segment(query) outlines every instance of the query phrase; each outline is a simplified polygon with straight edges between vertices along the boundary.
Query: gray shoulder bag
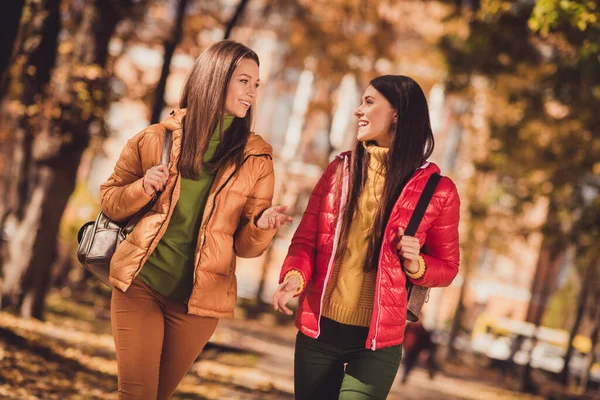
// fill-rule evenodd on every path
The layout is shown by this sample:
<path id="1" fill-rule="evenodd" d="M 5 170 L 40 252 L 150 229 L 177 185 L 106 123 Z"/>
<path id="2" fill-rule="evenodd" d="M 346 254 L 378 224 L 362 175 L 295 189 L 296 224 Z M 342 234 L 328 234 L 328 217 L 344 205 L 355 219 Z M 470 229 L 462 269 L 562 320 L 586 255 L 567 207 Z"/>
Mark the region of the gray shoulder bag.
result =
<path id="1" fill-rule="evenodd" d="M 78 233 L 78 239 L 79 245 L 77 251 L 77 257 L 81 264 L 85 268 L 109 287 L 110 261 L 117 248 L 127 235 L 132 232 L 135 226 L 155 204 L 162 192 L 156 192 L 151 200 L 141 209 L 130 217 L 128 221 L 117 222 L 110 219 L 101 211 L 95 221 L 90 221 L 84 224 L 80 229 Z M 163 145 L 161 163 L 168 166 L 170 155 L 170 151 L 172 143 L 172 132 L 165 128 L 165 137 Z"/>

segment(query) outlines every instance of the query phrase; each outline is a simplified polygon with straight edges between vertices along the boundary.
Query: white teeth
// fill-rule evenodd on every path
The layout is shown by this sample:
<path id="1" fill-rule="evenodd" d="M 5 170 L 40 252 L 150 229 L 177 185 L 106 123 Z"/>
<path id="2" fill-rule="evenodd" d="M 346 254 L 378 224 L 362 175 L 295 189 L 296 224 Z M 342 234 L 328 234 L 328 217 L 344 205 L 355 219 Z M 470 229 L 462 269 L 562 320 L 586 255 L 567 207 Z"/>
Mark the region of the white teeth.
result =
<path id="1" fill-rule="evenodd" d="M 242 101 L 240 100 L 241 103 L 248 107 L 250 106 L 250 103 L 248 102 Z"/>
<path id="2" fill-rule="evenodd" d="M 358 126 L 360 127 L 364 127 L 364 126 L 368 125 L 368 122 L 361 121 L 363 122 L 359 122 Z"/>

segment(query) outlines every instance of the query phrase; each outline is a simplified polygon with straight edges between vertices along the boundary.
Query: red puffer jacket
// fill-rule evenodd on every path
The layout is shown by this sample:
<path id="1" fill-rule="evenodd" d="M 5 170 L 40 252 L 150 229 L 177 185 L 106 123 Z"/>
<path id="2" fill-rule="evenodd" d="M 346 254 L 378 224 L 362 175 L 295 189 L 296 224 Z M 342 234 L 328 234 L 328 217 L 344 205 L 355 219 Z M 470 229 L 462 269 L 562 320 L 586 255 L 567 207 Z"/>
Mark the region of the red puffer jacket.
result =
<path id="1" fill-rule="evenodd" d="M 339 213 L 348 197 L 350 151 L 336 157 L 325 171 L 312 193 L 306 210 L 292 241 L 280 275 L 280 283 L 289 271 L 296 270 L 302 274 L 305 284 L 299 299 L 299 306 L 295 322 L 300 331 L 309 337 L 316 338 L 320 335 L 320 320 L 325 290 L 330 277 L 341 228 Z M 396 345 L 403 342 L 407 306 L 406 275 L 403 270 L 396 250 L 398 228 L 406 228 L 429 176 L 440 171 L 436 164 L 426 163 L 416 171 L 404 188 L 392 210 L 384 235 L 378 267 L 374 307 L 369 332 L 365 346 L 373 350 Z M 415 236 L 419 239 L 426 266 L 426 273 L 418 280 L 409 279 L 416 285 L 431 287 L 449 286 L 457 274 L 459 263 L 458 227 L 460 202 L 456 187 L 448 177 L 442 177 Z"/>

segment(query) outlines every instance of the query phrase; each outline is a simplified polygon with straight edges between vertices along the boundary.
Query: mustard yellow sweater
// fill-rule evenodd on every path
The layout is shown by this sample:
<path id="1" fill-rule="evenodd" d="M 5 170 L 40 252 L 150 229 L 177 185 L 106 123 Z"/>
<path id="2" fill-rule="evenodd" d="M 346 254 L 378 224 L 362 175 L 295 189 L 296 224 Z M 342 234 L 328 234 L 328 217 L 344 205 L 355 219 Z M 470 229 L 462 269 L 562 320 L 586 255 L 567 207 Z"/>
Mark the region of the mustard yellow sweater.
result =
<path id="1" fill-rule="evenodd" d="M 349 230 L 346 248 L 341 262 L 336 262 L 333 268 L 331 277 L 325 291 L 322 315 L 343 324 L 369 327 L 373 309 L 377 271 L 364 272 L 364 262 L 368 247 L 368 240 L 372 232 L 372 226 L 377 208 L 383 189 L 385 179 L 383 165 L 386 161 L 388 149 L 372 145 L 365 145 L 365 149 L 370 155 L 369 167 L 364 189 L 358 200 L 358 206 Z M 287 273 L 285 280 L 296 275 L 300 281 L 299 294 L 304 288 L 305 284 L 300 273 L 296 269 Z M 415 274 L 405 273 L 416 279 L 423 275 L 425 268 L 424 262 L 419 259 L 420 269 Z"/>
<path id="2" fill-rule="evenodd" d="M 349 229 L 347 244 L 341 263 L 337 263 L 333 268 L 331 277 L 327 286 L 324 299 L 323 316 L 344 324 L 369 327 L 373 308 L 376 280 L 376 270 L 364 272 L 364 262 L 368 246 L 368 240 L 372 233 L 372 224 L 383 189 L 385 177 L 381 172 L 386 159 L 388 149 L 372 145 L 364 145 L 370 156 L 369 167 L 364 189 L 359 198 L 354 217 Z"/>

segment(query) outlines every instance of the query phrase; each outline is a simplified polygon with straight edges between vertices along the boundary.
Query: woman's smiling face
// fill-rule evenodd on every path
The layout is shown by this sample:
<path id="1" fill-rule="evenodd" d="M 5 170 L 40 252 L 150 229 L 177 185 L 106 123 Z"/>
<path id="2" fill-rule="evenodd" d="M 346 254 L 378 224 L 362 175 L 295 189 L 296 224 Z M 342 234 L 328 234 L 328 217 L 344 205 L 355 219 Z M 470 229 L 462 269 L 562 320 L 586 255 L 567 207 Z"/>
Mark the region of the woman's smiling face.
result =
<path id="1" fill-rule="evenodd" d="M 375 141 L 379 147 L 389 147 L 393 134 L 393 128 L 397 118 L 396 111 L 383 95 L 370 85 L 365 91 L 363 96 L 361 105 L 355 110 L 354 114 L 358 119 L 358 130 L 357 139 L 362 142 L 371 141 Z"/>
<path id="2" fill-rule="evenodd" d="M 256 62 L 251 59 L 246 58 L 241 61 L 234 71 L 228 86 L 225 104 L 225 113 L 240 118 L 244 118 L 249 108 L 255 101 L 260 80 L 259 77 L 259 68 Z"/>

